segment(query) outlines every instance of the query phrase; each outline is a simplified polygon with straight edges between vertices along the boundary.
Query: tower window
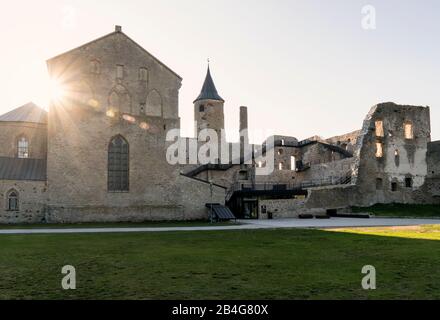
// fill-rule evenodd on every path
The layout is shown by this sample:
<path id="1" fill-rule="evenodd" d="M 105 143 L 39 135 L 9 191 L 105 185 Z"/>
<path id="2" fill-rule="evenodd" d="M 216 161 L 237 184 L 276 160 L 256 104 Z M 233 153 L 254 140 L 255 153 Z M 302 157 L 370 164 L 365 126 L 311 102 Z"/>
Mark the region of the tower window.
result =
<path id="1" fill-rule="evenodd" d="M 398 188 L 397 182 L 392 182 L 391 185 L 391 191 L 396 192 L 397 190 L 397 186 Z"/>
<path id="2" fill-rule="evenodd" d="M 404 124 L 404 128 L 405 138 L 406 139 L 410 140 L 414 138 L 413 130 L 413 126 L 411 122 L 407 122 Z"/>
<path id="3" fill-rule="evenodd" d="M 199 108 L 199 112 L 205 112 L 205 106 L 204 105 L 200 105 Z"/>
<path id="4" fill-rule="evenodd" d="M 379 120 L 375 121 L 375 129 L 376 137 L 384 137 L 384 131 L 383 122 L 382 120 Z"/>
<path id="5" fill-rule="evenodd" d="M 19 209 L 19 205 L 18 192 L 14 190 L 12 190 L 8 192 L 7 199 L 7 210 L 10 211 L 18 211 Z"/>
<path id="6" fill-rule="evenodd" d="M 124 192 L 129 191 L 129 146 L 127 141 L 121 136 L 117 136 L 111 140 L 108 150 L 108 191 L 113 192 Z"/>
<path id="7" fill-rule="evenodd" d="M 29 143 L 27 139 L 25 137 L 21 137 L 18 141 L 18 149 L 17 147 L 18 153 L 18 158 L 29 158 Z"/>
<path id="8" fill-rule="evenodd" d="M 283 170 L 283 166 L 284 168 L 283 163 L 280 162 L 278 166 L 278 167 L 280 171 Z"/>
<path id="9" fill-rule="evenodd" d="M 124 77 L 124 66 L 122 65 L 117 65 L 116 71 L 116 75 L 117 79 L 123 79 Z"/>

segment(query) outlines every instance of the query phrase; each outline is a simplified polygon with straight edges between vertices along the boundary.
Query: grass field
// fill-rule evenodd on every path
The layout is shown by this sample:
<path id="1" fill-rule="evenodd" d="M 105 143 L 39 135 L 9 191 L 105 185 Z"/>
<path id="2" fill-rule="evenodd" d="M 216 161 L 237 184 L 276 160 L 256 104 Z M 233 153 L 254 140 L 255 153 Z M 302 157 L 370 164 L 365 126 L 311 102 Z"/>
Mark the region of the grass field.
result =
<path id="1" fill-rule="evenodd" d="M 419 238 L 408 228 L 408 238 L 395 237 L 376 229 L 364 230 L 355 235 L 356 230 L 337 230 L 342 232 L 288 229 L 282 230 L 263 230 L 147 233 L 129 234 L 22 235 L 0 235 L 0 299 L 400 299 L 440 299 L 440 241 L 420 239 L 430 234 L 429 239 L 438 239 L 439 227 L 427 227 Z M 377 291 L 365 291 L 361 289 L 361 270 L 364 265 L 374 265 L 377 270 Z M 61 289 L 61 268 L 65 265 L 74 265 L 77 273 L 77 290 L 65 291 Z"/>
<path id="2" fill-rule="evenodd" d="M 400 204 L 377 204 L 370 207 L 352 207 L 353 212 L 358 213 L 371 213 L 377 216 L 402 217 L 440 217 L 440 205 L 422 205 Z"/>
<path id="3" fill-rule="evenodd" d="M 57 228 L 55 229 L 76 228 L 140 228 L 163 227 L 188 227 L 211 226 L 220 226 L 235 225 L 240 224 L 233 221 L 229 222 L 216 222 L 211 224 L 209 221 L 160 221 L 156 222 L 148 222 L 132 223 L 128 222 L 126 223 L 122 222 L 118 223 L 87 223 L 65 224 L 0 224 L 0 230 L 5 229 L 50 229 Z"/>

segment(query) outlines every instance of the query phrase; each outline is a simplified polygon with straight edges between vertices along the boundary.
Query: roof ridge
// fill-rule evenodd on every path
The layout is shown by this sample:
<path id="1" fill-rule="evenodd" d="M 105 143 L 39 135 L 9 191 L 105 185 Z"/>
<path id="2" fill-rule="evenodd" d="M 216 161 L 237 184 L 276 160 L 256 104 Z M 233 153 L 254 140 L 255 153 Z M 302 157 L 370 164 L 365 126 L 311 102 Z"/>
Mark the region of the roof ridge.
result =
<path id="1" fill-rule="evenodd" d="M 58 58 L 62 56 L 83 48 L 94 43 L 116 34 L 121 34 L 123 35 L 132 42 L 138 47 L 149 55 L 161 65 L 181 80 L 183 80 L 184 79 L 164 63 L 148 51 L 125 33 L 119 30 L 116 30 L 112 32 L 100 37 L 74 48 L 57 55 L 51 58 L 47 59 L 46 63 L 47 63 Z"/>
<path id="2" fill-rule="evenodd" d="M 9 111 L 4 114 L 0 115 L 0 122 L 22 122 L 39 123 L 43 123 L 43 124 L 47 123 L 47 111 L 37 105 L 33 102 L 29 102 L 21 106 Z"/>

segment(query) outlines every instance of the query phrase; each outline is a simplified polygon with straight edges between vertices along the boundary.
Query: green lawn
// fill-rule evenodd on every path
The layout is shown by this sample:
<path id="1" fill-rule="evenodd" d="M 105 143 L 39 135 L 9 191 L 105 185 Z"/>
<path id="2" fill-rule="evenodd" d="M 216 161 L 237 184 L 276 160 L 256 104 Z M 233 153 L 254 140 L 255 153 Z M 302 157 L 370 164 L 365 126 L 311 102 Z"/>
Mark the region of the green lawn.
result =
<path id="1" fill-rule="evenodd" d="M 264 230 L 183 232 L 117 234 L 33 235 L 0 235 L 0 299 L 365 299 L 369 298 L 380 299 L 440 299 L 440 241 L 411 239 L 339 232 L 288 229 L 284 230 Z M 77 272 L 77 291 L 61 291 L 61 268 L 65 265 L 74 265 Z M 377 269 L 377 291 L 365 291 L 361 289 L 361 270 L 364 265 L 374 265 Z M 437 233 L 439 229 L 432 226 L 431 233 Z"/>
<path id="2" fill-rule="evenodd" d="M 124 223 L 87 223 L 65 224 L 0 224 L 0 229 L 33 229 L 72 228 L 135 228 L 142 227 L 140 228 L 161 227 L 178 227 L 213 226 L 222 226 L 235 225 L 240 224 L 233 221 L 229 222 L 217 222 L 212 224 L 208 221 L 158 221 L 158 222 Z"/>
<path id="3" fill-rule="evenodd" d="M 371 207 L 353 207 L 352 209 L 354 213 L 371 213 L 377 216 L 404 217 L 440 217 L 440 205 L 422 205 L 400 204 L 377 204 Z"/>
<path id="4" fill-rule="evenodd" d="M 350 233 L 362 235 L 373 235 L 389 237 L 398 237 L 403 238 L 418 239 L 435 240 L 440 241 L 440 225 L 423 225 L 421 226 L 407 226 L 385 227 L 367 227 L 349 228 L 327 229 L 327 231 L 331 231 L 340 232 Z"/>

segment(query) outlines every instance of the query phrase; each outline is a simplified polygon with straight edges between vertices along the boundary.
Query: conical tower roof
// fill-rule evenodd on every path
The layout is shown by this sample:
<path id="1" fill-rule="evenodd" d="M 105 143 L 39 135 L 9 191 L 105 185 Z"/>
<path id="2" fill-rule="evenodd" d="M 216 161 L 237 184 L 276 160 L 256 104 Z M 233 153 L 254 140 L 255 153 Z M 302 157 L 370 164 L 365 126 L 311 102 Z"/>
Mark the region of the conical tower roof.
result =
<path id="1" fill-rule="evenodd" d="M 208 64 L 208 68 L 206 77 L 200 94 L 194 102 L 194 103 L 201 100 L 215 100 L 225 102 L 224 100 L 218 93 L 211 75 L 210 68 Z"/>

